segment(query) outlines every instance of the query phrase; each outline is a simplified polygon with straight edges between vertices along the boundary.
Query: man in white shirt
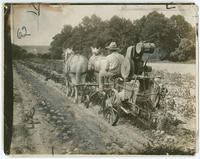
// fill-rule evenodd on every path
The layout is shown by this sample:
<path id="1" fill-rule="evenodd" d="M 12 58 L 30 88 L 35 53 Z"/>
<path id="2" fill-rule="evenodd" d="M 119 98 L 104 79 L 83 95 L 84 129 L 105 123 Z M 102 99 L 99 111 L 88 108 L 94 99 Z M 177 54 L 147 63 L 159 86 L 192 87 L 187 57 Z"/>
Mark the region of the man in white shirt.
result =
<path id="1" fill-rule="evenodd" d="M 124 59 L 124 56 L 120 54 L 117 51 L 120 49 L 117 46 L 116 42 L 111 42 L 109 46 L 107 47 L 106 48 L 110 50 L 111 54 L 106 57 L 106 61 L 105 66 L 106 64 L 105 70 L 101 70 L 101 72 L 99 74 L 99 88 L 102 89 L 103 89 L 103 79 L 106 77 L 120 76 L 121 72 L 121 64 Z"/>

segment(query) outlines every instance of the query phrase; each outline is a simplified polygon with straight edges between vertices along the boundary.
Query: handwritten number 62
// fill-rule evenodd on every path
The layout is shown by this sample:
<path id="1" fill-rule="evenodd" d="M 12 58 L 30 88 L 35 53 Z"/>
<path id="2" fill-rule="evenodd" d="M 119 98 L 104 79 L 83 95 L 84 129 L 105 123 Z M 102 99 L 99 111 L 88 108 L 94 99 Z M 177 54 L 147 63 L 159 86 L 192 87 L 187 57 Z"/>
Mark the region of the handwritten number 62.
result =
<path id="1" fill-rule="evenodd" d="M 18 39 L 22 39 L 21 38 L 26 36 L 30 36 L 32 34 L 28 34 L 27 31 L 26 27 L 24 25 L 22 28 L 18 28 L 17 33 L 17 35 Z"/>

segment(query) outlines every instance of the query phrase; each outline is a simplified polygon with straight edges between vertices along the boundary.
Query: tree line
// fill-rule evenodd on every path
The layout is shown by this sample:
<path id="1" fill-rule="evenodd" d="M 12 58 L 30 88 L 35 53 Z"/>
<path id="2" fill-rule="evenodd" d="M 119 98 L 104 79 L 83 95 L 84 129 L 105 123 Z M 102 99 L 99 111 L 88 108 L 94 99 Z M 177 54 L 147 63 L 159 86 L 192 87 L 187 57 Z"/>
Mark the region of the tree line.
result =
<path id="1" fill-rule="evenodd" d="M 131 19 L 121 18 L 115 15 L 109 20 L 103 20 L 99 17 L 95 15 L 90 16 L 85 16 L 82 20 L 77 26 L 73 27 L 70 25 L 64 25 L 61 31 L 53 37 L 50 46 L 49 53 L 45 54 L 43 58 L 62 59 L 63 48 L 72 48 L 76 52 L 84 55 L 89 58 L 91 55 L 91 46 L 104 49 L 111 41 L 115 41 L 118 45 L 120 49 L 121 54 L 125 55 L 127 47 L 131 45 L 134 45 L 139 42 L 143 41 L 155 43 L 157 50 L 158 57 L 162 60 L 179 61 L 184 61 L 192 59 L 195 59 L 195 28 L 189 23 L 185 19 L 182 15 L 174 15 L 169 18 L 165 17 L 164 14 L 154 11 L 139 19 L 133 21 L 129 20 Z M 102 52 L 106 52 L 103 49 Z"/>
<path id="2" fill-rule="evenodd" d="M 73 27 L 70 25 L 64 25 L 64 26 L 60 33 L 56 34 L 53 38 L 50 50 L 52 58 L 61 58 L 62 50 L 64 48 L 73 48 L 77 52 L 83 54 L 87 57 L 91 55 L 90 46 L 104 48 L 112 41 L 116 41 L 118 45 L 121 49 L 121 53 L 125 54 L 127 46 L 133 45 L 141 41 L 151 42 L 155 43 L 158 49 L 159 58 L 162 60 L 181 61 L 185 61 L 191 59 L 195 59 L 195 28 L 191 24 L 187 22 L 183 16 L 179 15 L 174 15 L 169 18 L 165 17 L 164 14 L 154 11 L 139 19 L 134 21 L 116 16 L 114 16 L 109 20 L 103 20 L 99 17 L 95 15 L 90 16 L 92 17 L 85 16 L 82 20 L 77 26 Z"/>
<path id="3" fill-rule="evenodd" d="M 37 53 L 29 52 L 27 50 L 20 46 L 15 44 L 11 44 L 12 53 L 12 57 L 13 59 L 17 59 L 32 58 L 40 58 L 47 59 L 51 58 L 51 54 L 50 52 L 42 54 L 40 52 L 36 54 Z"/>

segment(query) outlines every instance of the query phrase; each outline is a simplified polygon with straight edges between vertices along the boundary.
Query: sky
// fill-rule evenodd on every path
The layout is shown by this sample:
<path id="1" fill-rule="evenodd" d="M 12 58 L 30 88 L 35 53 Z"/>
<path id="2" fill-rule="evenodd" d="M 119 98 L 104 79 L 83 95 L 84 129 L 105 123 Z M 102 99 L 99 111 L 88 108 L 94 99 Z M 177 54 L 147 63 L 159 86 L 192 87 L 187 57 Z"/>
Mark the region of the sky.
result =
<path id="1" fill-rule="evenodd" d="M 59 5 L 48 5 L 46 4 L 40 5 L 40 12 L 39 17 L 37 10 L 33 6 L 29 4 L 30 5 L 13 5 L 12 9 L 11 20 L 11 38 L 13 43 L 20 45 L 50 45 L 52 40 L 53 36 L 60 32 L 64 25 L 69 24 L 75 26 L 79 24 L 84 16 L 90 16 L 95 13 L 98 16 L 103 20 L 108 20 L 115 15 L 129 19 L 133 21 L 140 18 L 145 15 L 149 14 L 150 12 L 155 11 L 162 13 L 167 17 L 174 15 L 183 15 L 188 22 L 192 24 L 192 26 L 196 26 L 198 18 L 198 11 L 196 6 L 192 5 L 172 5 L 168 7 L 177 7 L 172 9 L 166 9 L 166 5 L 69 5 L 65 4 Z M 24 36 L 20 36 L 20 32 L 24 35 L 26 33 L 31 35 Z"/>

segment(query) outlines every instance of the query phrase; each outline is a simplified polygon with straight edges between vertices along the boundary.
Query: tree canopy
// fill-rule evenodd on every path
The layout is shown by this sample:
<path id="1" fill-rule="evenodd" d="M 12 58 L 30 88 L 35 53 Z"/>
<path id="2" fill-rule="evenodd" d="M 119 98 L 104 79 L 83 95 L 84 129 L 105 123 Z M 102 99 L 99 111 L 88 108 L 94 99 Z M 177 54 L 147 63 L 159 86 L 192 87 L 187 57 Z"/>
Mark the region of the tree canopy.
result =
<path id="1" fill-rule="evenodd" d="M 186 48 L 180 47 L 186 42 L 189 46 L 189 42 L 194 49 L 190 49 L 191 53 L 185 53 L 184 57 L 185 56 L 190 56 L 190 58 L 195 58 L 195 28 L 193 28 L 191 24 L 187 22 L 183 16 L 179 15 L 174 15 L 168 19 L 164 14 L 154 11 L 141 18 L 134 21 L 120 17 L 115 15 L 109 20 L 104 21 L 99 17 L 93 14 L 91 17 L 85 16 L 82 20 L 77 26 L 73 27 L 70 25 L 64 25 L 64 26 L 60 33 L 56 34 L 53 38 L 50 50 L 52 58 L 60 58 L 64 48 L 73 48 L 77 52 L 82 54 L 89 58 L 91 54 L 90 46 L 104 48 L 112 41 L 115 41 L 121 49 L 121 53 L 124 54 L 128 46 L 133 45 L 141 41 L 151 42 L 155 43 L 158 50 L 159 56 L 161 60 L 163 59 L 177 61 L 183 61 L 189 58 L 179 58 L 174 55 L 178 48 L 178 54 L 181 54 L 181 50 Z"/>

